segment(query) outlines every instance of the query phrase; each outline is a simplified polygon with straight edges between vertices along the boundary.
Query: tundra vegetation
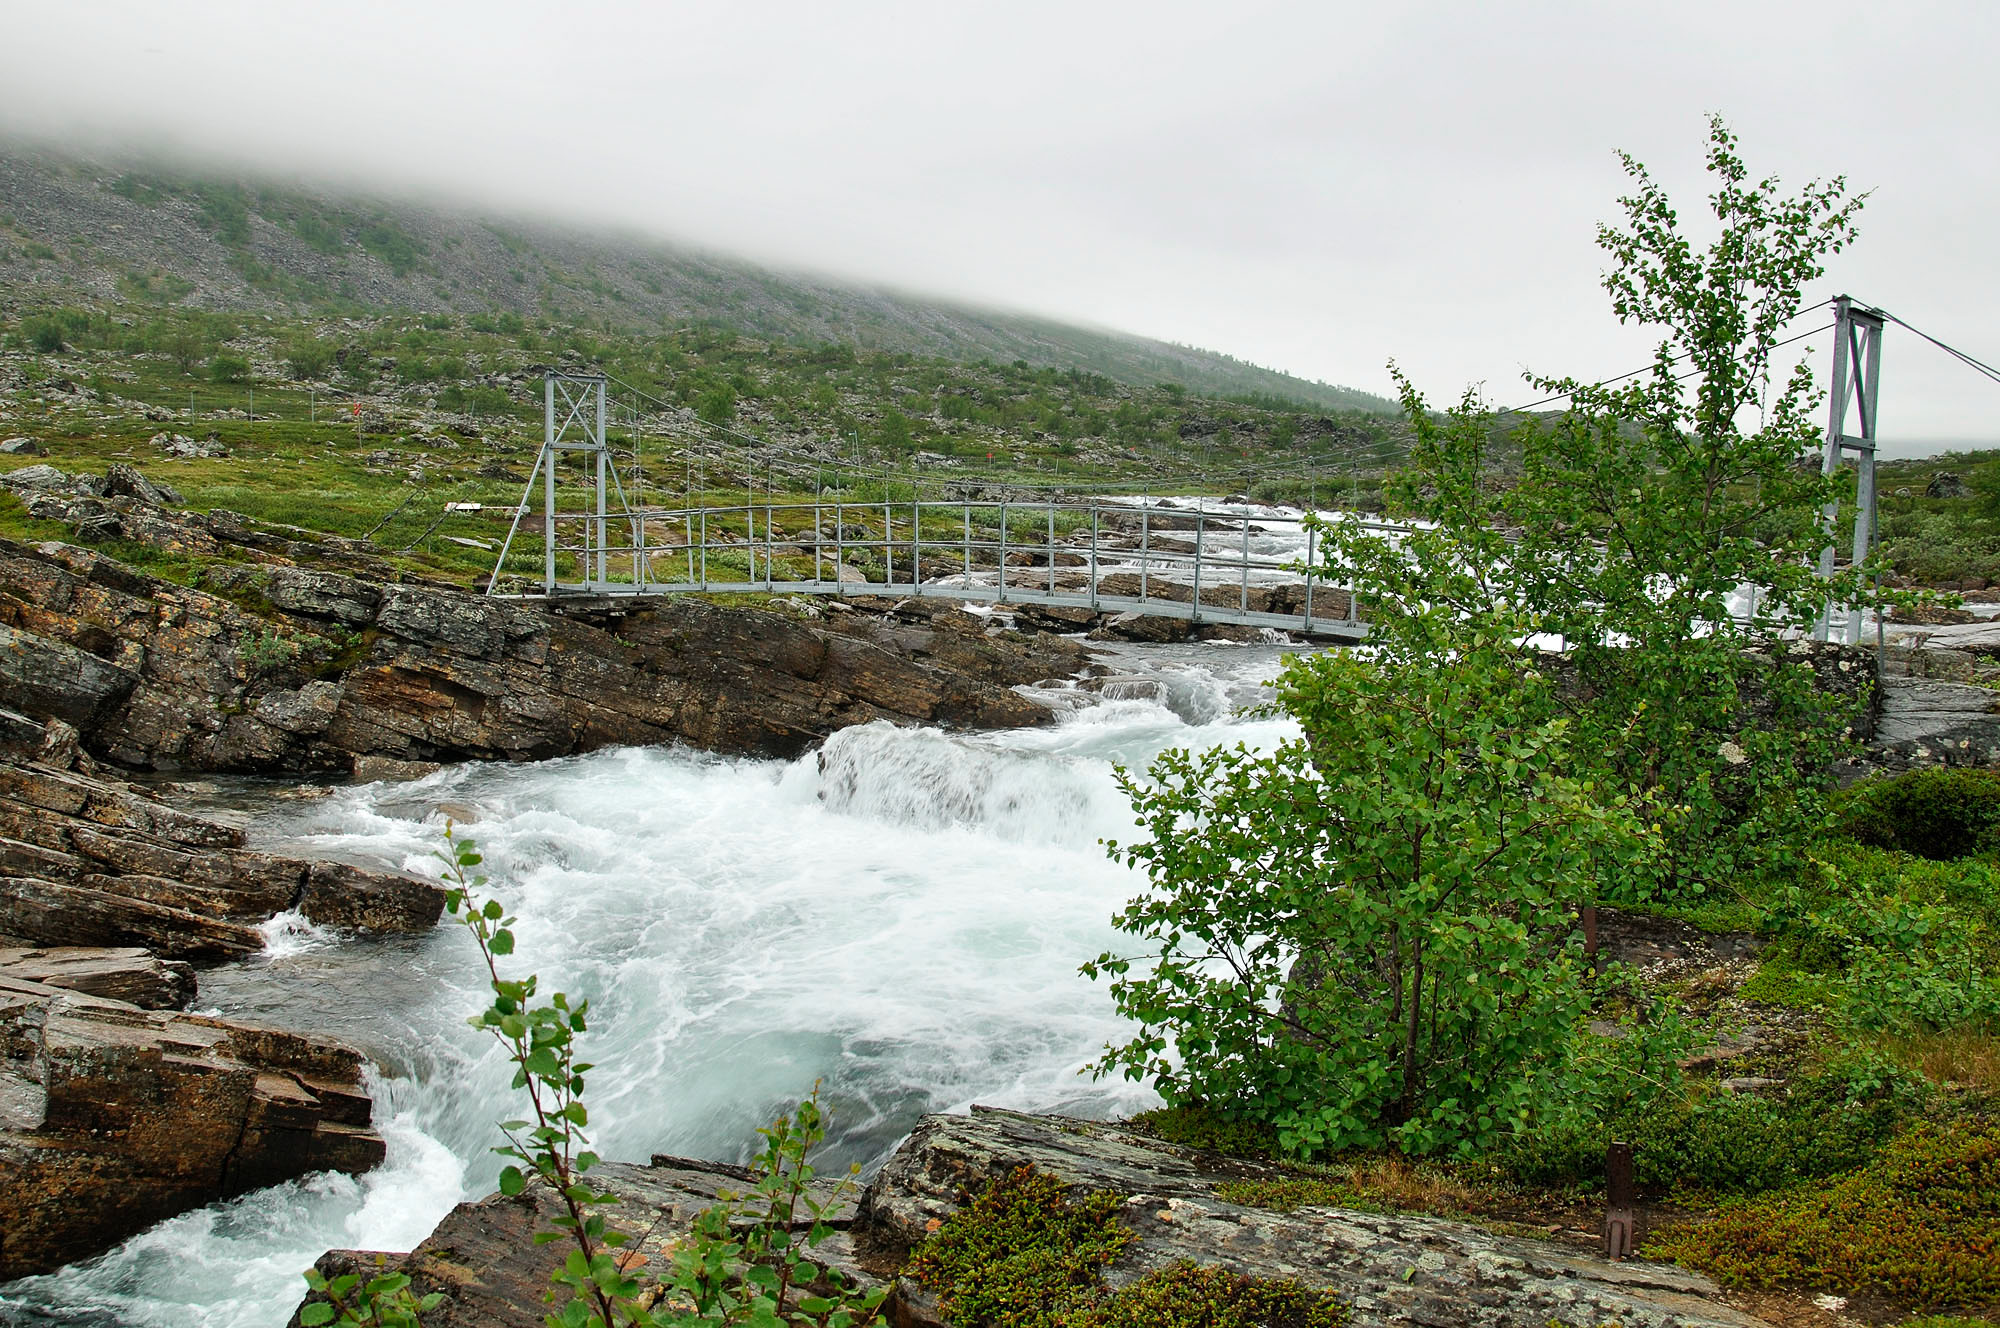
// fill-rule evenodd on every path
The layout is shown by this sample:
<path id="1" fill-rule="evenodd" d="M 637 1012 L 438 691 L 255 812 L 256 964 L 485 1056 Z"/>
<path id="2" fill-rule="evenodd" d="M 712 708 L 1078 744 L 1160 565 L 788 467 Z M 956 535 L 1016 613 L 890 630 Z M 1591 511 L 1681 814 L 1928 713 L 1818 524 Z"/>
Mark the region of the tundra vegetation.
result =
<path id="1" fill-rule="evenodd" d="M 1711 123 L 1705 248 L 1637 161 L 1619 221 L 1599 228 L 1614 314 L 1662 333 L 1652 370 L 1617 387 L 1533 377 L 1569 407 L 1511 430 L 1512 468 L 1495 483 L 1493 416 L 1471 397 L 1440 413 L 1400 378 L 1414 455 L 1385 488 L 1386 509 L 1410 528 L 1393 539 L 1337 521 L 1323 525 L 1326 574 L 1354 578 L 1372 611 L 1368 652 L 1294 658 L 1273 703 L 1300 731 L 1274 751 L 1171 752 L 1123 779 L 1144 834 L 1110 847 L 1152 882 L 1117 919 L 1136 945 L 1087 963 L 1140 1031 L 1104 1053 L 1098 1071 L 1152 1079 L 1169 1103 L 1154 1125 L 1176 1139 L 1262 1149 L 1297 1161 L 1302 1185 L 1353 1198 L 1372 1157 L 1458 1179 L 1456 1204 L 1520 1206 L 1518 1187 L 1576 1194 L 1600 1183 L 1607 1142 L 1634 1141 L 1639 1181 L 1674 1213 L 1651 1247 L 1732 1282 L 1880 1295 L 1911 1310 L 1992 1308 L 2000 1173 L 1993 1133 L 2000 962 L 1993 828 L 2000 792 L 1985 774 L 1921 772 L 1835 794 L 1833 766 L 1848 746 L 1856 696 L 1815 677 L 1855 665 L 1802 639 L 1827 603 L 1912 602 L 1862 566 L 1817 579 L 1824 505 L 1852 481 L 1799 463 L 1821 445 L 1811 370 L 1778 363 L 1777 344 L 1826 258 L 1853 242 L 1861 200 L 1838 179 L 1788 195 L 1749 174 L 1722 123 Z M 1599 908 L 1756 934 L 1763 947 L 1754 974 L 1689 973 L 1586 960 L 1581 919 Z M 1736 1023 L 1795 1030 L 1717 1074 L 1715 1045 Z M 1759 586 L 1755 616 L 1743 614 L 1742 585 Z"/>
<path id="2" fill-rule="evenodd" d="M 1099 1069 L 1155 1079 L 1168 1105 L 1141 1123 L 1169 1139 L 1283 1160 L 1290 1179 L 1244 1186 L 1238 1202 L 1413 1209 L 1533 1226 L 1589 1221 L 1608 1140 L 1633 1140 L 1641 1188 L 1661 1218 L 1649 1248 L 1738 1285 L 1873 1295 L 1893 1313 L 1991 1314 L 2000 1186 L 1994 1094 L 2000 1093 L 2000 790 L 1984 774 L 1918 774 L 1835 792 L 1828 774 L 1850 718 L 1793 642 L 1827 597 L 1869 602 L 1873 572 L 1945 586 L 2000 577 L 2000 461 L 1885 464 L 1882 565 L 1815 581 L 1820 507 L 1842 484 L 1793 463 L 1819 443 L 1811 374 L 1779 364 L 1777 340 L 1824 259 L 1852 241 L 1859 202 L 1839 180 L 1791 195 L 1749 175 L 1719 123 L 1710 141 L 1712 234 L 1701 248 L 1642 166 L 1604 242 L 1614 314 L 1662 332 L 1654 369 L 1618 387 L 1533 379 L 1570 405 L 1552 416 L 1433 407 L 1404 380 L 1400 418 L 1253 391 L 1216 395 L 1096 371 L 801 342 L 706 320 L 656 331 L 560 311 L 414 314 L 304 301 L 268 315 L 201 310 L 172 273 L 128 274 L 114 303 L 10 303 L 0 330 L 0 433 L 33 440 L 0 462 L 98 470 L 127 458 L 207 507 L 366 541 L 398 574 L 474 581 L 490 570 L 497 528 L 442 520 L 448 501 L 512 507 L 540 439 L 538 365 L 601 369 L 650 395 L 612 421 L 615 446 L 642 451 L 641 493 L 653 502 L 738 491 L 904 497 L 954 484 L 1120 484 L 1384 510 L 1418 523 L 1395 542 L 1327 522 L 1326 573 L 1358 580 L 1373 615 L 1373 650 L 1296 659 L 1277 689 L 1301 736 L 1272 752 L 1171 753 L 1124 780 L 1145 836 L 1110 847 L 1153 882 L 1120 916 L 1136 948 L 1088 963 L 1140 1031 Z M 511 1130 L 500 1186 L 550 1185 L 566 1202 L 552 1323 L 866 1323 L 878 1307 L 816 1277 L 810 1222 L 791 1240 L 822 1122 L 815 1099 L 765 1131 L 754 1192 L 705 1219 L 673 1268 L 641 1288 L 597 1214 L 584 1090 L 588 1007 L 507 972 L 513 936 L 462 839 L 450 846 L 456 911 L 491 965 L 493 1003 L 478 1017 L 515 1059 L 526 1112 Z M 1086 1275 L 1125 1239 L 1103 1210 L 1019 1176 L 967 1209 L 916 1262 L 970 1323 L 1335 1322 L 1340 1311 L 1311 1288 L 1216 1283 L 1209 1269 L 1172 1269 L 1112 1297 Z M 191 206 L 268 293 L 290 289 L 245 238 L 278 223 L 324 254 L 359 249 L 401 275 L 439 258 L 388 215 L 329 212 L 279 197 L 127 174 L 112 189 L 146 206 Z M 1755 959 L 1648 971 L 1587 958 L 1578 920 L 1594 910 L 1756 939 Z M 398 1273 L 366 1282 L 316 1275 L 302 1323 L 416 1324 L 427 1308 Z M 0 495 L 0 536 L 81 541 L 193 585 L 208 572 L 201 558 L 40 522 Z M 276 637 L 252 644 L 248 669 L 345 647 Z M 13 264 L 56 263 L 57 252 L 1 218 Z M 1742 582 L 1763 586 L 1753 622 L 1728 611 Z M 1718 1064 L 1714 1047 L 1758 1029 L 1748 1052 Z"/>

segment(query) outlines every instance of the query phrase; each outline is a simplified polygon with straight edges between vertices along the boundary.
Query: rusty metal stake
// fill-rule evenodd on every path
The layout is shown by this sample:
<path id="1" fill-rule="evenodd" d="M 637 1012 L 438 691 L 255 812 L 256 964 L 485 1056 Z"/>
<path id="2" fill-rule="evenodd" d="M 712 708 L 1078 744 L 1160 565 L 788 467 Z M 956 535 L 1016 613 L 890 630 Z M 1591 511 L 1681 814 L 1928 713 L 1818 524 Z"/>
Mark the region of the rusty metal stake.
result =
<path id="1" fill-rule="evenodd" d="M 1607 1189 L 1607 1210 L 1604 1225 L 1604 1253 L 1608 1259 L 1621 1260 L 1632 1258 L 1638 1235 L 1638 1208 L 1634 1184 L 1633 1161 L 1633 1144 L 1613 1142 L 1607 1145 L 1605 1169 Z"/>

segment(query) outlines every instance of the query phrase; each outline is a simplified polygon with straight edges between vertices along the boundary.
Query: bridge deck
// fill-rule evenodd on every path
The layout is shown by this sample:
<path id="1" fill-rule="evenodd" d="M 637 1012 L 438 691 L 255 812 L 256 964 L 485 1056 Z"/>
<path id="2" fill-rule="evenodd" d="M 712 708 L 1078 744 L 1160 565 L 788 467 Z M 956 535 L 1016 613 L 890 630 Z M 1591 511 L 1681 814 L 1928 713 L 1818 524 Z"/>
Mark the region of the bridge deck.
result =
<path id="1" fill-rule="evenodd" d="M 623 582 L 557 584 L 550 593 L 540 591 L 504 597 L 532 600 L 587 597 L 636 599 L 684 593 L 750 593 L 896 597 L 967 601 L 1007 606 L 1022 604 L 1076 608 L 1111 614 L 1130 612 L 1193 622 L 1250 626 L 1314 636 L 1357 641 L 1367 636 L 1367 624 L 1336 614 L 1289 614 L 1245 609 L 1240 606 L 1152 597 L 1095 595 L 1079 590 L 1050 590 L 1019 586 L 961 586 L 937 583 L 757 580 L 731 582 L 634 584 Z"/>
<path id="2" fill-rule="evenodd" d="M 1318 526 L 1299 513 L 1269 508 L 1185 506 L 1147 500 L 1023 500 L 856 502 L 823 499 L 656 509 L 564 511 L 550 498 L 539 524 L 541 575 L 519 587 L 521 598 L 646 596 L 712 592 L 913 597 L 1137 614 L 1357 640 L 1367 635 L 1345 586 L 1329 581 L 1315 559 Z M 507 593 L 499 572 L 529 510 L 525 494 L 495 568 L 494 593 Z"/>

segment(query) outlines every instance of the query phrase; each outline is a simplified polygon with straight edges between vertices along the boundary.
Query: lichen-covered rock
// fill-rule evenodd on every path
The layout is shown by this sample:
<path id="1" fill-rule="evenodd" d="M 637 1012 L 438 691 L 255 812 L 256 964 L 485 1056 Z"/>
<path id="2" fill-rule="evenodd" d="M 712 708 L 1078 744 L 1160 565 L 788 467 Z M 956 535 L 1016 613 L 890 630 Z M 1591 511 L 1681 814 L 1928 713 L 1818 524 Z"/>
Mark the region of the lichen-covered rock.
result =
<path id="1" fill-rule="evenodd" d="M 1896 771 L 1939 765 L 2000 767 L 2000 691 L 1976 685 L 1925 678 L 1891 677 L 1882 680 L 1880 717 L 1862 771 Z"/>
<path id="2" fill-rule="evenodd" d="M 141 1009 L 123 1002 L 0 975 L 0 1214 L 0 1280 L 43 1272 L 101 1251 L 161 1220 L 209 1202 L 321 1170 L 364 1171 L 380 1162 L 385 1144 L 373 1129 L 359 1054 L 331 1041 L 193 1015 Z"/>
<path id="3" fill-rule="evenodd" d="M 858 1221 L 875 1257 L 913 1246 L 955 1213 L 969 1194 L 1025 1165 L 1079 1189 L 1126 1195 L 1119 1218 L 1138 1238 L 1106 1271 L 1107 1283 L 1120 1287 L 1181 1260 L 1218 1265 L 1255 1278 L 1286 1279 L 1330 1290 L 1352 1309 L 1355 1328 L 1545 1328 L 1551 1321 L 1581 1325 L 1616 1323 L 1632 1328 L 1750 1328 L 1760 1322 L 1721 1302 L 1709 1280 L 1670 1266 L 1638 1261 L 1611 1263 L 1557 1244 L 1497 1235 L 1468 1224 L 1423 1216 L 1371 1214 L 1331 1208 L 1305 1208 L 1286 1215 L 1218 1200 L 1216 1186 L 1266 1170 L 1258 1167 L 1152 1141 L 1109 1125 L 976 1108 L 970 1116 L 928 1116 L 868 1186 Z M 900 1294 L 903 1328 L 938 1322 L 919 1313 L 924 1298 Z"/>
<path id="4" fill-rule="evenodd" d="M 137 673 L 65 642 L 14 629 L 0 622 L 0 685 L 10 706 L 39 718 L 55 718 L 76 726 L 93 726 L 104 712 L 128 696 L 139 681 Z"/>

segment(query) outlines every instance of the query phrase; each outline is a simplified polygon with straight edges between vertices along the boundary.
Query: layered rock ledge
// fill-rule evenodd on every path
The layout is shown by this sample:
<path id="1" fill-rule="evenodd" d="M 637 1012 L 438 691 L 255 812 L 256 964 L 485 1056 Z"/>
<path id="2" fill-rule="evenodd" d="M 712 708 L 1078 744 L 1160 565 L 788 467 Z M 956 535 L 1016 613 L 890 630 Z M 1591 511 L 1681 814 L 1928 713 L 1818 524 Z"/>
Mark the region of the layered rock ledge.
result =
<path id="1" fill-rule="evenodd" d="M 793 757 L 840 727 L 876 719 L 996 728 L 1046 723 L 1050 711 L 1010 688 L 1079 670 L 1088 658 L 1075 642 L 994 632 L 972 614 L 878 628 L 860 622 L 817 625 L 779 612 L 722 606 L 688 596 L 645 601 L 574 600 L 547 606 L 485 597 L 449 587 L 376 581 L 284 563 L 210 565 L 197 591 L 75 545 L 0 543 L 0 706 L 74 725 L 91 755 L 135 770 L 352 774 L 358 758 L 416 762 L 554 757 L 611 745 L 681 742 L 720 752 Z"/>
<path id="2" fill-rule="evenodd" d="M 359 1054 L 331 1041 L 88 994 L 79 988 L 95 983 L 169 999 L 194 989 L 184 973 L 129 951 L 114 956 L 31 950 L 0 956 L 0 1214 L 0 1280 L 40 1273 L 91 1255 L 186 1209 L 318 1171 L 361 1172 L 381 1162 L 385 1142 L 374 1132 Z"/>
<path id="3" fill-rule="evenodd" d="M 8 755 L 0 744 L 0 939 L 38 946 L 140 946 L 172 959 L 216 960 L 255 953 L 263 948 L 262 922 L 294 908 L 314 923 L 359 930 L 405 931 L 429 929 L 442 913 L 443 893 L 435 884 L 396 874 L 247 850 L 242 830 L 174 809 L 135 787 L 45 761 Z M 57 760 L 67 744 L 45 741 L 35 756 Z M 72 766 L 80 763 L 72 746 L 66 755 Z"/>
<path id="4" fill-rule="evenodd" d="M 1139 1237 L 1106 1271 L 1107 1282 L 1118 1287 L 1180 1260 L 1327 1288 L 1351 1308 L 1355 1328 L 1544 1328 L 1551 1322 L 1624 1325 L 1628 1328 L 1758 1328 L 1761 1322 L 1721 1302 L 1713 1282 L 1675 1267 L 1642 1261 L 1611 1263 L 1554 1243 L 1498 1235 L 1473 1225 L 1428 1217 L 1309 1207 L 1286 1215 L 1225 1202 L 1215 1192 L 1225 1182 L 1279 1175 L 1277 1169 L 1167 1145 L 1103 1123 L 976 1108 L 970 1116 L 928 1116 L 869 1184 L 855 1211 L 834 1213 L 835 1235 L 818 1253 L 866 1284 L 894 1280 L 886 1311 L 896 1328 L 944 1328 L 935 1304 L 923 1288 L 895 1274 L 905 1254 L 985 1185 L 1027 1165 L 1076 1189 L 1125 1195 L 1119 1219 Z M 461 1205 L 408 1256 L 332 1251 L 319 1264 L 328 1275 L 396 1266 L 410 1273 L 419 1293 L 442 1292 L 446 1301 L 425 1323 L 525 1328 L 543 1321 L 548 1274 L 567 1253 L 562 1244 L 533 1246 L 529 1232 L 556 1212 L 552 1196 L 533 1192 Z M 591 1174 L 622 1201 L 604 1211 L 609 1223 L 629 1233 L 644 1266 L 660 1267 L 718 1188 L 741 1187 L 742 1173 L 733 1168 L 659 1157 L 651 1167 L 611 1165 Z"/>

